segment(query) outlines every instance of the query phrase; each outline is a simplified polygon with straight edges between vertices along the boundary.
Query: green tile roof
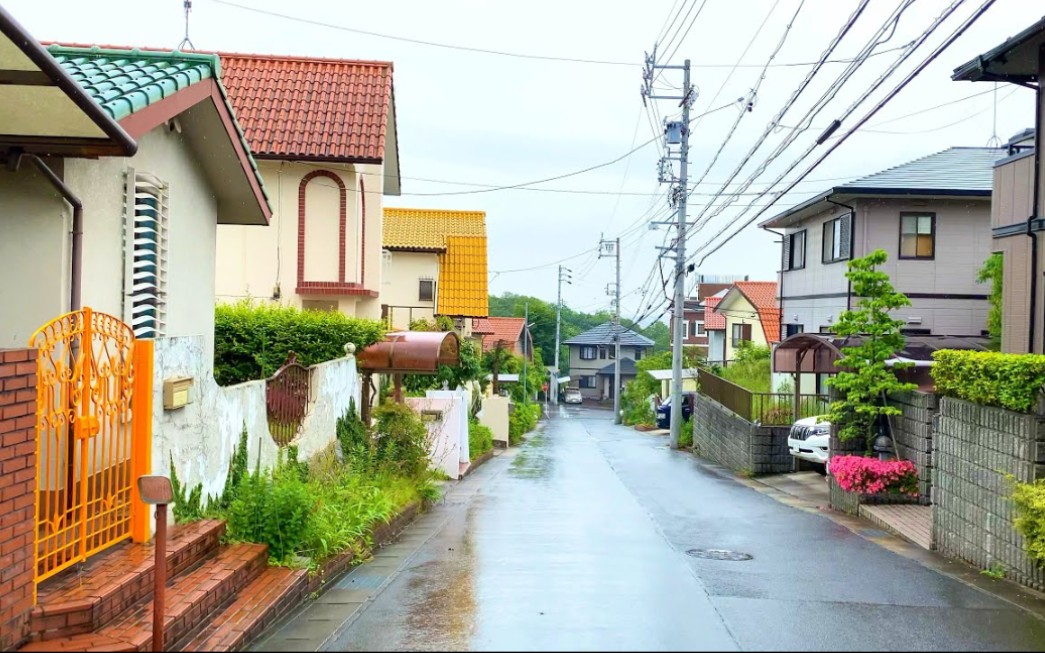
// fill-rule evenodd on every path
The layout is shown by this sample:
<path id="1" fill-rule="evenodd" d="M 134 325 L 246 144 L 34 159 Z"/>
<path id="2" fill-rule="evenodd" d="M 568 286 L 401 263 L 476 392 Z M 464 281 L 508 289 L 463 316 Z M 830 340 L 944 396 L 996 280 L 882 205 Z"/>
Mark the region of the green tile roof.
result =
<path id="1" fill-rule="evenodd" d="M 120 120 L 152 104 L 205 79 L 220 77 L 220 63 L 217 55 L 177 52 L 65 47 L 54 45 L 47 49 L 57 61 L 113 119 Z"/>

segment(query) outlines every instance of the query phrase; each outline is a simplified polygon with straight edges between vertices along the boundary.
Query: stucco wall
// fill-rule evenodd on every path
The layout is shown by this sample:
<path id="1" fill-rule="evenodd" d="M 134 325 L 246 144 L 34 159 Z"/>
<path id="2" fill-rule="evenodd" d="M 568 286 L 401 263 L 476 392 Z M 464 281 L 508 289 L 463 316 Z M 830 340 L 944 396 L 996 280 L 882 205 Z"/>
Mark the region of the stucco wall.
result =
<path id="1" fill-rule="evenodd" d="M 213 299 L 217 208 L 215 197 L 193 153 L 181 134 L 160 127 L 140 137 L 138 153 L 132 158 L 70 159 L 55 167 L 84 205 L 82 304 L 126 320 L 130 309 L 124 302 L 124 243 L 126 170 L 149 173 L 170 184 L 166 336 L 203 335 L 207 352 L 212 352 L 214 309 Z M 0 305 L 18 307 L 17 311 L 0 311 L 0 344 L 24 345 L 41 324 L 68 311 L 71 210 L 27 161 L 19 173 L 0 172 L 0 260 L 16 274 L 8 275 L 0 286 Z"/>
<path id="2" fill-rule="evenodd" d="M 437 283 L 439 276 L 439 256 L 435 253 L 392 251 L 385 267 L 380 299 L 381 304 L 389 306 L 393 328 L 402 329 L 408 328 L 411 320 L 434 319 L 435 301 L 424 302 L 419 299 L 419 280 L 430 279 Z"/>
<path id="3" fill-rule="evenodd" d="M 222 490 L 234 450 L 245 426 L 248 434 L 248 450 L 251 469 L 260 461 L 262 468 L 276 463 L 278 448 L 269 433 L 265 405 L 265 382 L 260 380 L 227 387 L 219 387 L 213 378 L 211 359 L 204 354 L 203 339 L 198 337 L 159 338 L 155 342 L 154 376 L 153 467 L 156 474 L 169 474 L 172 453 L 179 478 L 189 485 L 203 483 L 204 494 L 218 494 Z M 295 442 L 301 458 L 307 458 L 320 451 L 336 439 L 335 426 L 337 418 L 344 414 L 352 398 L 358 402 L 360 386 L 354 358 L 343 358 L 311 367 L 312 400 Z M 192 377 L 191 403 L 182 408 L 168 411 L 163 409 L 162 380 L 181 376 Z"/>
<path id="4" fill-rule="evenodd" d="M 345 282 L 358 282 L 363 272 L 365 288 L 380 293 L 382 289 L 382 265 L 381 261 L 383 169 L 378 165 L 327 164 L 277 161 L 260 161 L 259 166 L 274 210 L 269 227 L 222 225 L 218 228 L 216 282 L 219 301 L 233 301 L 247 297 L 299 307 L 304 300 L 317 299 L 336 302 L 338 310 L 355 317 L 380 318 L 380 301 L 369 297 L 326 295 L 300 295 L 296 292 L 298 255 L 299 191 L 303 177 L 317 170 L 324 170 L 339 177 L 346 187 L 346 235 Z M 306 223 L 306 252 L 305 281 L 338 281 L 340 193 L 335 180 L 325 176 L 316 176 L 306 186 L 306 216 L 315 216 L 317 224 Z M 364 199 L 366 222 L 365 235 L 361 229 Z M 361 260 L 359 254 L 365 236 L 365 249 Z M 360 179 L 365 190 L 365 197 L 360 191 Z M 273 297 L 278 286 L 279 298 Z"/>
<path id="5" fill-rule="evenodd" d="M 719 304 L 717 309 L 723 313 L 726 321 L 725 338 L 725 353 L 727 362 L 735 359 L 735 350 L 732 339 L 733 324 L 751 324 L 751 340 L 754 344 L 764 346 L 769 345 L 755 307 L 738 293 L 734 293 L 735 299 L 731 299 L 728 305 Z"/>
<path id="6" fill-rule="evenodd" d="M 465 427 L 463 439 L 467 443 L 467 408 L 462 395 L 452 395 L 444 397 L 407 397 L 406 402 L 412 409 L 422 414 L 429 432 L 429 456 L 432 466 L 443 471 L 452 479 L 459 479 L 462 450 L 462 440 L 461 426 L 463 414 Z M 425 415 L 430 411 L 437 414 Z"/>
<path id="7" fill-rule="evenodd" d="M 490 428 L 493 432 L 493 438 L 495 442 L 501 442 L 506 449 L 509 445 L 509 398 L 494 395 L 483 398 L 482 410 L 479 416 L 480 423 Z"/>

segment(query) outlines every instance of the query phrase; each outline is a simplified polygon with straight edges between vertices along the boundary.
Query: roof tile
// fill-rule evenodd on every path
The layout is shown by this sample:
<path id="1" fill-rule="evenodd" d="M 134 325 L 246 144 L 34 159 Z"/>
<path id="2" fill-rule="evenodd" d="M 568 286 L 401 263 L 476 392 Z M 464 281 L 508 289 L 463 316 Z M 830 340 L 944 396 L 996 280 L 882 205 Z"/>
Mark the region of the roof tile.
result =
<path id="1" fill-rule="evenodd" d="M 726 327 L 725 316 L 715 310 L 722 296 L 715 296 L 707 297 L 704 301 L 706 309 L 705 312 L 705 320 L 704 324 L 705 330 L 724 330 Z"/>
<path id="2" fill-rule="evenodd" d="M 451 235 L 485 236 L 485 212 L 384 207 L 383 212 L 383 247 L 390 249 L 400 249 L 441 251 L 447 248 L 446 238 Z"/>
<path id="3" fill-rule="evenodd" d="M 459 235 L 446 236 L 446 252 L 440 255 L 440 265 L 438 295 L 438 312 L 444 315 L 457 316 L 484 317 L 488 315 L 487 257 L 487 241 L 485 236 Z"/>
<path id="4" fill-rule="evenodd" d="M 505 317 L 490 317 L 483 320 L 482 326 L 490 328 L 482 341 L 482 348 L 484 352 L 492 350 L 498 342 L 504 341 L 518 354 L 523 353 L 516 350 L 516 345 L 520 339 L 525 322 L 525 318 Z"/>
<path id="5" fill-rule="evenodd" d="M 565 345 L 608 345 L 613 344 L 613 323 L 606 322 L 565 341 Z M 636 346 L 651 347 L 655 344 L 654 341 L 621 325 L 619 334 L 621 346 Z"/>
<path id="6" fill-rule="evenodd" d="M 746 281 L 744 282 L 737 282 L 733 285 L 748 299 L 758 312 L 767 341 L 771 343 L 780 342 L 780 312 L 777 297 L 777 283 L 765 281 Z"/>

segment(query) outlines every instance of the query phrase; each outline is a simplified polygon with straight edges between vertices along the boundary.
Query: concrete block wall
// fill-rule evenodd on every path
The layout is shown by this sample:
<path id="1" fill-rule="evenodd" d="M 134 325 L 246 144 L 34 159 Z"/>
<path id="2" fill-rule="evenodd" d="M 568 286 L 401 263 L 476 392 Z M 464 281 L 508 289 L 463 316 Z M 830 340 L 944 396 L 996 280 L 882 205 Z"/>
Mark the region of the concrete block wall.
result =
<path id="1" fill-rule="evenodd" d="M 699 455 L 734 471 L 755 474 L 781 473 L 793 471 L 794 462 L 787 448 L 787 427 L 763 427 L 754 425 L 713 400 L 698 393 L 696 397 L 694 424 L 694 451 Z"/>
<path id="2" fill-rule="evenodd" d="M 984 570 L 999 564 L 1009 579 L 1045 592 L 1045 571 L 1027 556 L 1022 538 L 1014 528 L 1014 507 L 1011 501 L 1011 486 L 1005 475 L 1010 474 L 1018 481 L 1028 483 L 1045 476 L 1045 417 L 978 405 L 958 399 L 947 397 L 940 400 L 938 424 L 933 439 L 933 538 L 937 549 L 945 555 L 958 558 Z"/>
<path id="3" fill-rule="evenodd" d="M 932 486 L 933 466 L 932 461 L 934 420 L 938 411 L 939 401 L 935 395 L 921 392 L 898 393 L 890 397 L 890 404 L 902 410 L 903 414 L 891 418 L 895 448 L 900 458 L 914 463 L 918 473 L 919 504 L 930 505 L 932 497 Z"/>
<path id="4" fill-rule="evenodd" d="M 29 616 L 34 604 L 34 546 L 36 474 L 36 350 L 0 350 L 0 580 L 0 651 L 14 650 L 28 637 Z"/>

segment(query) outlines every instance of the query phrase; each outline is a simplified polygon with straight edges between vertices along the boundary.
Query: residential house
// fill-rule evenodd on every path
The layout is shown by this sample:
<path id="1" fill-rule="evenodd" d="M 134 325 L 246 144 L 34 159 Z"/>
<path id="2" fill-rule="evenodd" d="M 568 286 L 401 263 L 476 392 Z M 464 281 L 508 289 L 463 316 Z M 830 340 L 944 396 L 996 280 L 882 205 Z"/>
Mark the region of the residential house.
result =
<path id="1" fill-rule="evenodd" d="M 381 249 L 383 196 L 400 193 L 400 180 L 392 63 L 288 56 L 220 53 L 223 81 L 274 204 L 272 228 L 258 231 L 232 226 L 219 228 L 217 283 L 218 298 L 226 302 L 249 297 L 308 309 L 337 310 L 352 316 L 379 318 L 383 285 Z"/>
<path id="2" fill-rule="evenodd" d="M 473 321 L 473 334 L 482 338 L 482 349 L 484 353 L 491 351 L 497 347 L 498 343 L 502 343 L 505 348 L 516 355 L 525 355 L 532 360 L 533 356 L 533 343 L 532 336 L 524 318 L 506 317 L 491 317 L 485 318 L 479 318 Z"/>
<path id="3" fill-rule="evenodd" d="M 889 275 L 895 287 L 909 297 L 913 305 L 895 312 L 911 335 L 980 336 L 986 327 L 988 289 L 977 282 L 977 271 L 991 252 L 989 224 L 993 163 L 1006 154 L 1004 148 L 954 147 L 826 190 L 760 224 L 762 228 L 782 235 L 782 269 L 779 275 L 782 321 L 781 339 L 802 332 L 830 332 L 839 315 L 855 303 L 847 276 L 847 261 L 879 249 L 887 251 L 888 261 L 880 269 Z"/>
<path id="4" fill-rule="evenodd" d="M 719 275 L 700 275 L 697 281 L 694 294 L 685 300 L 682 325 L 682 332 L 683 348 L 694 348 L 700 356 L 707 357 L 709 348 L 709 337 L 706 331 L 706 308 L 704 303 L 707 298 L 729 288 L 736 280 L 747 280 L 748 276 L 738 277 L 727 277 Z M 675 320 L 671 320 L 669 324 L 672 346 L 674 346 L 674 338 Z"/>
<path id="5" fill-rule="evenodd" d="M 204 339 L 204 357 L 213 360 L 215 249 L 218 225 L 267 225 L 271 215 L 262 180 L 219 80 L 220 64 L 215 54 L 53 46 L 47 52 L 32 49 L 34 58 L 55 86 L 41 84 L 0 86 L 13 93 L 3 104 L 2 143 L 14 165 L 0 172 L 0 257 L 9 273 L 0 285 L 0 304 L 18 309 L 0 312 L 0 346 L 25 346 L 36 329 L 62 314 L 85 305 L 125 320 L 141 338 L 200 334 Z M 77 147 L 53 148 L 48 145 L 68 133 L 79 135 Z M 120 127 L 117 132 L 98 126 L 102 116 Z M 31 153 L 55 155 L 30 162 Z M 72 210 L 63 195 L 80 207 Z M 15 64 L 28 62 L 24 55 Z"/>
<path id="6" fill-rule="evenodd" d="M 447 316 L 453 318 L 458 331 L 465 337 L 471 337 L 473 318 L 486 318 L 489 310 L 485 212 L 400 208 L 384 208 L 383 237 L 385 277 L 381 298 L 381 316 L 392 328 L 407 329 L 414 320 Z"/>
<path id="7" fill-rule="evenodd" d="M 614 397 L 615 340 L 613 323 L 607 322 L 563 342 L 569 348 L 570 386 L 579 388 L 585 399 L 603 400 Z M 654 345 L 653 340 L 622 326 L 619 327 L 621 381 L 622 387 L 637 375 L 636 361 L 647 355 Z"/>
<path id="8" fill-rule="evenodd" d="M 736 358 L 736 352 L 741 343 L 746 341 L 761 346 L 769 346 L 779 341 L 780 325 L 780 314 L 777 302 L 777 282 L 757 281 L 740 281 L 734 283 L 718 301 L 714 308 L 715 313 L 723 317 L 724 325 L 724 360 L 727 364 Z"/>
<path id="9" fill-rule="evenodd" d="M 1045 182 L 1041 170 L 1042 135 L 1045 131 L 1045 97 L 1041 91 L 1045 77 L 1045 22 L 1045 17 L 1020 33 L 956 69 L 953 80 L 1003 82 L 1034 89 L 1037 120 L 1035 128 L 1012 139 L 1001 157 L 993 163 L 993 195 L 989 231 L 985 223 L 981 232 L 989 239 L 988 252 L 1000 252 L 1003 258 L 1002 351 L 1017 353 L 1045 353 L 1045 278 Z"/>
<path id="10" fill-rule="evenodd" d="M 704 325 L 708 340 L 707 362 L 723 364 L 726 360 L 726 324 L 725 315 L 716 311 L 719 302 L 728 293 L 728 288 L 704 299 L 705 316 Z"/>

